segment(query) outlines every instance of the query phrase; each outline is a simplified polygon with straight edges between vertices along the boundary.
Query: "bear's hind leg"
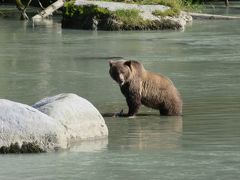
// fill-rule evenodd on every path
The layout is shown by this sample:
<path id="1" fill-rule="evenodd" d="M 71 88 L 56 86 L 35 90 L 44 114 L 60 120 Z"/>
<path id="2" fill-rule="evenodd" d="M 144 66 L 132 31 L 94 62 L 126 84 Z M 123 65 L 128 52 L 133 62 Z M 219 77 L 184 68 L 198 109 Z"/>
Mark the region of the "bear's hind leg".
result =
<path id="1" fill-rule="evenodd" d="M 170 114 L 169 115 L 169 110 L 165 108 L 161 108 L 159 109 L 160 115 L 165 116 L 169 116 Z"/>
<path id="2" fill-rule="evenodd" d="M 160 111 L 160 115 L 165 116 L 181 116 L 182 114 L 180 110 L 173 109 L 173 110 L 168 109 L 164 107 L 165 108 L 160 108 L 159 111 Z"/>

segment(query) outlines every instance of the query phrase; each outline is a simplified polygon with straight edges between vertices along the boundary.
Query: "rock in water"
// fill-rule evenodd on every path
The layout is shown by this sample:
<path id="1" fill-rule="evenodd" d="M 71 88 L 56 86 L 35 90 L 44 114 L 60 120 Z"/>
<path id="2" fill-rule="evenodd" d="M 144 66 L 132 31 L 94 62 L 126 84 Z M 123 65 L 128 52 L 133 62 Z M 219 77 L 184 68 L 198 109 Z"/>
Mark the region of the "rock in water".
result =
<path id="1" fill-rule="evenodd" d="M 107 137 L 108 133 L 108 129 L 102 116 L 99 112 L 89 101 L 74 94 L 60 94 L 55 96 L 45 98 L 34 104 L 33 107 L 44 113 L 49 116 L 61 123 L 66 129 L 71 139 L 70 142 L 73 142 L 88 139 Z"/>
<path id="2" fill-rule="evenodd" d="M 192 17 L 187 13 L 181 12 L 179 8 L 175 7 L 170 7 L 162 5 L 143 5 L 119 2 L 110 2 L 90 0 L 78 0 L 74 1 L 67 1 L 64 6 L 63 11 L 62 28 L 69 28 L 99 30 L 152 30 L 164 30 L 168 29 L 175 30 L 184 30 L 185 26 L 192 21 Z"/>
<path id="3" fill-rule="evenodd" d="M 65 128 L 61 123 L 54 119 L 35 109 L 30 106 L 23 104 L 3 99 L 0 99 L 0 147 L 9 147 L 16 143 L 17 143 L 21 146 L 23 142 L 28 143 L 33 143 L 44 151 L 51 151 L 60 148 L 67 148 L 68 144 L 68 135 Z"/>
<path id="4" fill-rule="evenodd" d="M 60 94 L 55 96 L 46 98 L 33 105 L 33 107 L 23 104 L 3 99 L 0 99 L 0 153 L 33 153 L 57 150 L 58 149 L 65 149 L 69 147 L 72 142 L 74 142 L 89 139 L 96 139 L 106 137 L 108 134 L 108 130 L 103 118 L 96 108 L 88 101 L 74 94 Z"/>

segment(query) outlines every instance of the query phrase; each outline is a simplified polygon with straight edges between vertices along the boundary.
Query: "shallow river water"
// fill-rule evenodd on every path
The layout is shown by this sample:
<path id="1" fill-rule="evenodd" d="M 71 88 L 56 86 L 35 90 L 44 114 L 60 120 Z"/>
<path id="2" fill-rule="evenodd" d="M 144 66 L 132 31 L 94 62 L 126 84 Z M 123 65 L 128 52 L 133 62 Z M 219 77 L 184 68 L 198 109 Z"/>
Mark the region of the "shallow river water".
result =
<path id="1" fill-rule="evenodd" d="M 122 57 L 128 59 L 136 59 L 143 63 L 146 69 L 164 74 L 172 79 L 182 95 L 184 102 L 184 117 L 160 117 L 157 111 L 142 107 L 137 117 L 133 119 L 104 117 L 109 129 L 109 135 L 108 139 L 89 142 L 83 142 L 66 151 L 61 152 L 32 155 L 0 155 L 0 179 L 5 180 L 21 179 L 36 180 L 63 179 L 110 180 L 114 179 L 145 180 L 153 179 L 170 180 L 198 180 L 214 180 L 239 179 L 240 175 L 240 35 L 240 21 L 196 21 L 183 32 L 168 31 L 124 32 L 98 32 L 61 29 L 61 24 L 57 21 L 47 24 L 32 27 L 31 23 L 24 23 L 14 19 L 6 19 L 0 18 L 0 97 L 28 104 L 30 105 L 44 97 L 66 92 L 75 93 L 87 99 L 95 105 L 103 115 L 115 112 L 119 112 L 122 108 L 127 111 L 126 103 L 117 85 L 111 79 L 108 73 L 108 59 Z"/>

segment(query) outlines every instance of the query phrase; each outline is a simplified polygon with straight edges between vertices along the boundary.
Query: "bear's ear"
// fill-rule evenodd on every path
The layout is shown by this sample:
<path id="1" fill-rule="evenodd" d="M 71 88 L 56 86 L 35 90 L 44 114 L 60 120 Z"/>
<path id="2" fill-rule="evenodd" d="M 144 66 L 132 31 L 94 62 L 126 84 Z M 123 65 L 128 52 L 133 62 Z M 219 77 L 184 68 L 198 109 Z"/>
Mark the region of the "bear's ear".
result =
<path id="1" fill-rule="evenodd" d="M 113 60 L 109 60 L 109 65 L 111 68 L 114 62 Z"/>
<path id="2" fill-rule="evenodd" d="M 125 64 L 123 65 L 129 66 L 130 70 L 132 70 L 131 66 L 132 62 L 133 61 L 127 61 L 123 63 Z"/>

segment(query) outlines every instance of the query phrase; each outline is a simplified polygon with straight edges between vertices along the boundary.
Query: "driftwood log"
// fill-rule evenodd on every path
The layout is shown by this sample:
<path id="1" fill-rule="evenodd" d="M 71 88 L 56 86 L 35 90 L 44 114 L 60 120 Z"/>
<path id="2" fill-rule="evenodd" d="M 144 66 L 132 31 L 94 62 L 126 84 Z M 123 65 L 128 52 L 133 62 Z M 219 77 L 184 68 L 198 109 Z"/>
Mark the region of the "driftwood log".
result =
<path id="1" fill-rule="evenodd" d="M 35 19 L 46 18 L 51 15 L 52 15 L 53 12 L 57 10 L 63 6 L 65 1 L 63 0 L 57 0 L 57 1 L 50 5 L 38 14 L 32 17 L 32 19 Z"/>

